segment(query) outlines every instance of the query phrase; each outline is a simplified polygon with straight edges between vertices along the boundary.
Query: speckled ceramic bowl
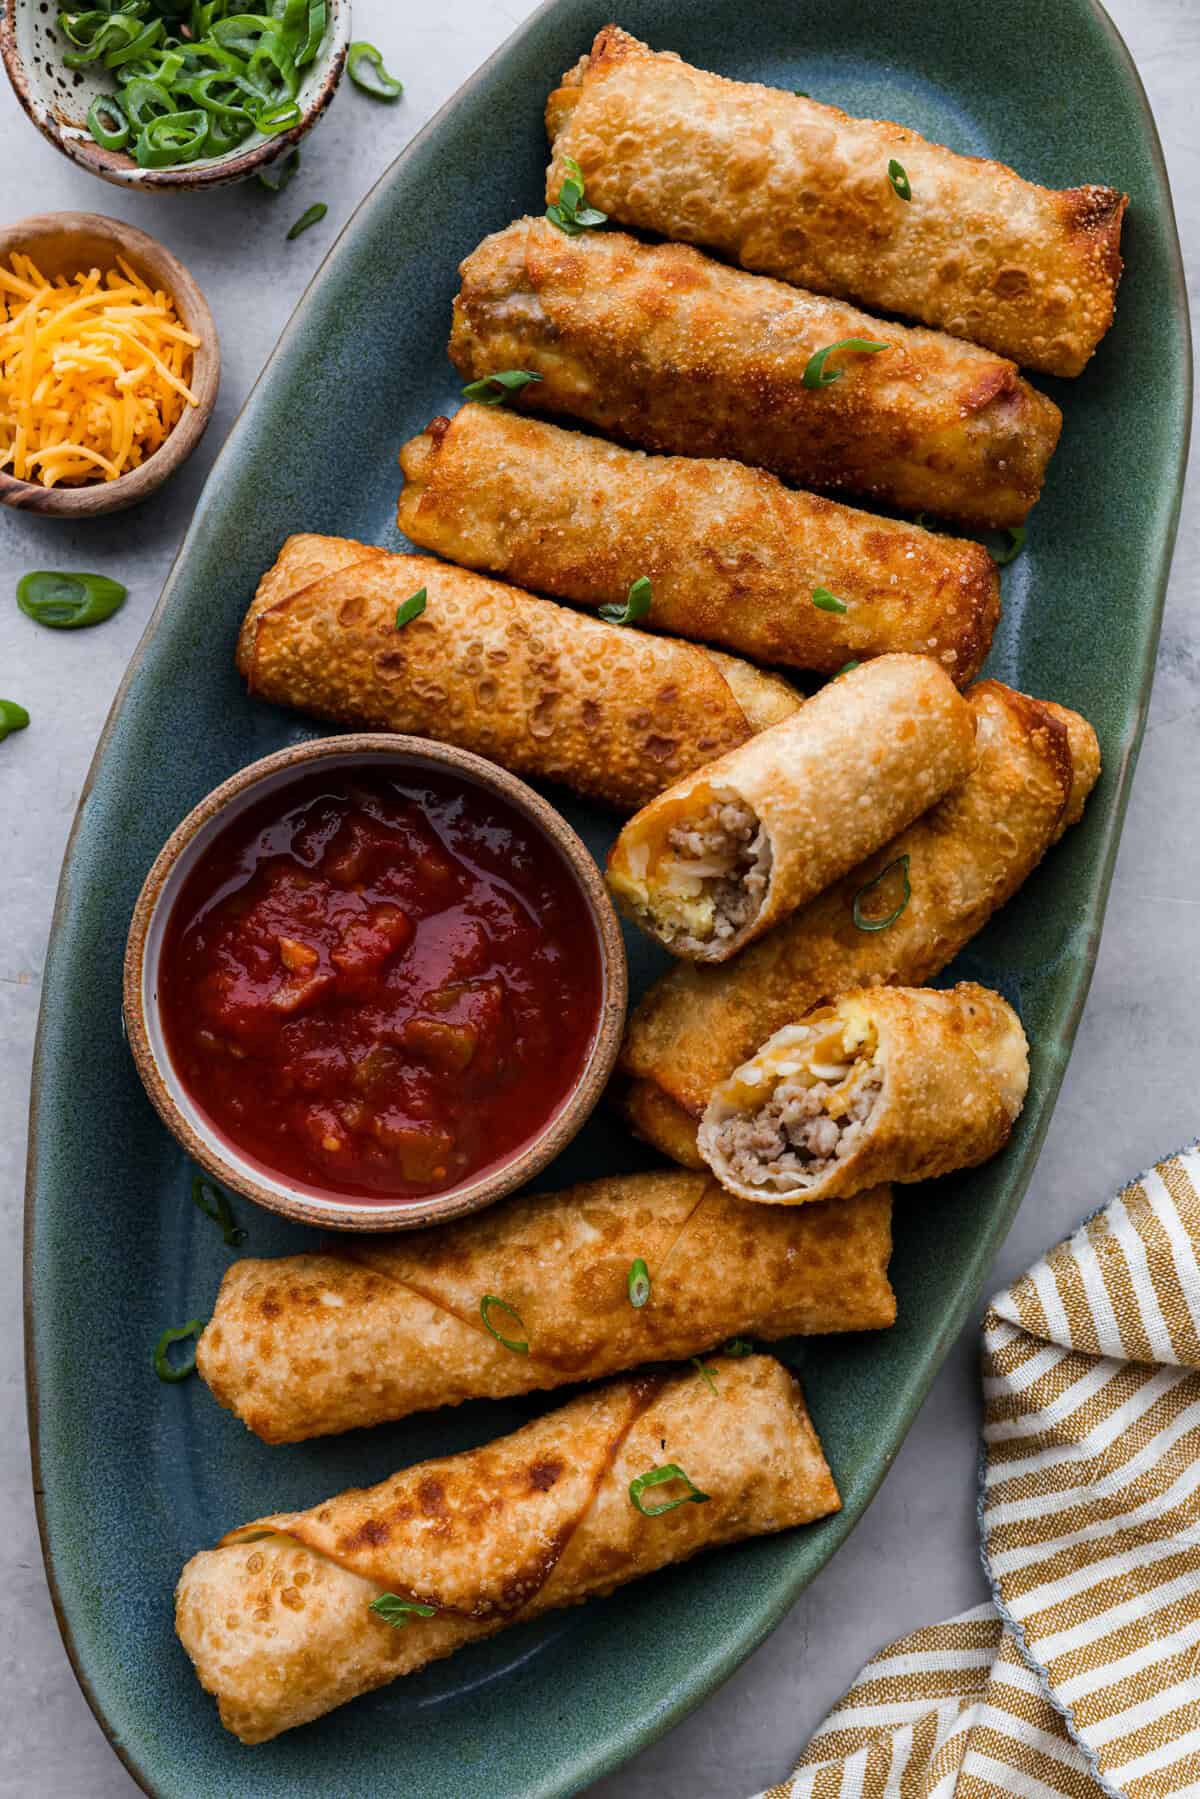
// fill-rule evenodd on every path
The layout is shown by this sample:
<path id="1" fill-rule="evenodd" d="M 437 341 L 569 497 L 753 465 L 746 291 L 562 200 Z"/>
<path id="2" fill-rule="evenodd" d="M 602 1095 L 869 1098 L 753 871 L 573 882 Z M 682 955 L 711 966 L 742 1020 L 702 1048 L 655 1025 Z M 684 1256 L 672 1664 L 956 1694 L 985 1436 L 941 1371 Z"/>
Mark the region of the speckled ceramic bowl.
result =
<path id="1" fill-rule="evenodd" d="M 162 1118 L 189 1155 L 222 1184 L 287 1217 L 329 1229 L 379 1231 L 440 1223 L 477 1211 L 525 1185 L 568 1145 L 590 1116 L 612 1072 L 621 1039 L 627 999 L 626 961 L 621 934 L 595 860 L 563 817 L 518 778 L 475 754 L 415 737 L 374 734 L 356 734 L 295 744 L 247 767 L 214 790 L 177 826 L 152 867 L 134 909 L 125 956 L 123 1003 L 127 1037 L 145 1088 Z M 240 814 L 316 766 L 326 769 L 391 767 L 403 771 L 439 768 L 506 802 L 554 847 L 572 874 L 595 931 L 601 964 L 601 1003 L 587 1058 L 571 1090 L 535 1136 L 506 1160 L 443 1192 L 393 1203 L 317 1194 L 247 1157 L 209 1122 L 177 1074 L 167 1049 L 158 1002 L 158 970 L 168 917 L 185 881 L 212 840 Z"/>
<path id="2" fill-rule="evenodd" d="M 329 22 L 317 56 L 307 69 L 297 97 L 302 117 L 290 130 L 269 137 L 255 133 L 223 156 L 159 169 L 143 169 L 125 152 L 105 149 L 92 138 L 85 121 L 93 98 L 113 91 L 112 76 L 103 69 L 68 70 L 62 60 L 65 43 L 55 26 L 59 8 L 52 0 L 0 0 L 0 56 L 18 99 L 35 125 L 51 143 L 88 171 L 116 185 L 158 191 L 189 191 L 235 183 L 259 171 L 300 141 L 316 123 L 332 99 L 342 75 L 351 33 L 351 0 L 329 0 Z"/>

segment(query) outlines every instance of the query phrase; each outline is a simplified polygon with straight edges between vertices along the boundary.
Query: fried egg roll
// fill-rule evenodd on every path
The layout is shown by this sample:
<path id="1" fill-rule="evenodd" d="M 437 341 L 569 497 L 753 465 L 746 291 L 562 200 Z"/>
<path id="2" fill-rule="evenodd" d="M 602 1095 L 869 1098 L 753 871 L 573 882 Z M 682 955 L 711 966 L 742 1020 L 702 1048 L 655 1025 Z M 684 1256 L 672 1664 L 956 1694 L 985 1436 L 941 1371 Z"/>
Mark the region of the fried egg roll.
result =
<path id="1" fill-rule="evenodd" d="M 676 779 L 799 709 L 801 699 L 785 681 L 720 652 L 610 625 L 428 557 L 399 555 L 334 539 L 291 538 L 251 606 L 239 640 L 238 663 L 253 694 L 332 721 L 429 736 L 484 755 L 523 776 L 561 781 L 582 793 L 631 811 Z M 424 589 L 425 609 L 400 629 L 395 621 L 398 607 Z"/>
<path id="2" fill-rule="evenodd" d="M 204 1688 L 217 1697 L 222 1723 L 245 1744 L 261 1743 L 507 1626 L 604 1593 L 711 1547 L 813 1521 L 839 1509 L 840 1499 L 794 1376 L 770 1357 L 712 1361 L 707 1380 L 695 1369 L 637 1376 L 594 1391 L 482 1448 L 416 1465 L 371 1489 L 350 1491 L 307 1511 L 268 1516 L 227 1535 L 217 1548 L 196 1554 L 183 1570 L 176 1592 L 176 1630 Z M 385 1596 L 423 1611 L 400 1613 L 401 1629 L 370 1608 Z M 672 1468 L 682 1474 L 641 1485 L 642 1477 Z"/>
<path id="3" fill-rule="evenodd" d="M 797 714 L 666 790 L 624 826 L 610 854 L 606 879 L 621 907 L 674 954 L 697 961 L 725 962 L 901 831 L 967 776 L 975 760 L 976 715 L 938 664 L 919 656 L 889 655 L 861 665 L 823 687 Z"/>
<path id="4" fill-rule="evenodd" d="M 744 267 L 882 311 L 899 313 L 981 344 L 1031 368 L 1066 377 L 1079 374 L 1112 321 L 1122 263 L 1119 246 L 1127 195 L 1093 184 L 1062 191 L 1035 186 L 1001 163 L 955 153 L 896 123 L 858 119 L 804 96 L 695 69 L 672 53 L 657 53 L 615 26 L 608 26 L 550 97 L 545 114 L 554 152 L 547 178 L 547 200 L 556 200 L 572 159 L 582 168 L 588 202 L 622 224 L 712 249 Z"/>
<path id="5" fill-rule="evenodd" d="M 468 403 L 451 419 L 437 418 L 400 453 L 406 483 L 399 502 L 398 527 L 416 544 L 449 559 L 583 606 L 622 603 L 639 578 L 650 579 L 653 598 L 643 626 L 724 647 L 764 662 L 833 674 L 846 663 L 900 650 L 937 659 L 960 688 L 974 678 L 987 653 L 999 615 L 999 573 L 984 546 L 860 511 L 816 495 L 791 490 L 766 472 L 729 460 L 649 455 L 496 407 Z M 813 598 L 823 588 L 842 609 L 822 609 Z"/>
<path id="6" fill-rule="evenodd" d="M 468 381 L 513 368 L 539 375 L 515 394 L 517 408 L 573 416 L 618 439 L 652 450 L 704 457 L 728 457 L 769 470 L 796 486 L 860 492 L 901 508 L 989 526 L 1019 526 L 1035 502 L 1062 426 L 1059 408 L 1021 379 L 1013 363 L 944 334 L 877 320 L 847 305 L 718 263 L 684 244 L 646 244 L 607 228 L 569 237 L 546 219 L 523 218 L 488 238 L 463 262 L 450 343 L 450 357 Z M 847 340 L 885 344 L 883 351 L 840 348 L 820 373 L 828 385 L 805 385 L 815 355 Z"/>
<path id="7" fill-rule="evenodd" d="M 971 982 L 950 989 L 863 987 L 781 1029 L 714 1090 L 698 1131 L 698 1149 L 724 1187 L 743 1198 L 783 1206 L 849 1196 L 880 1179 L 908 1183 L 975 1166 L 996 1154 L 1007 1141 L 1026 1095 L 1029 1074 L 1028 1047 L 1018 1016 L 1000 996 Z"/>
<path id="8" fill-rule="evenodd" d="M 1095 733 L 1081 716 L 987 680 L 975 685 L 966 696 L 976 716 L 977 765 L 965 781 L 890 843 L 724 968 L 678 965 L 650 989 L 630 1018 L 620 1065 L 630 1084 L 624 1097 L 625 1113 L 639 1134 L 688 1166 L 701 1165 L 695 1145 L 696 1126 L 715 1087 L 774 1033 L 818 1005 L 859 987 L 883 985 L 917 986 L 936 976 L 1017 890 L 1068 825 L 1077 821 L 1101 768 Z"/>
<path id="9" fill-rule="evenodd" d="M 896 1316 L 889 1278 L 891 1201 L 886 1188 L 861 1193 L 847 1204 L 765 1216 L 728 1195 L 710 1176 L 676 1169 L 602 1179 L 554 1193 L 522 1197 L 446 1226 L 391 1237 L 336 1238 L 324 1252 L 232 1263 L 197 1349 L 197 1368 L 219 1402 L 266 1442 L 290 1442 L 370 1425 L 478 1397 L 499 1398 L 612 1374 L 650 1361 L 683 1360 L 741 1334 L 765 1339 L 887 1327 Z M 511 1307 L 493 1318 L 502 1335 L 528 1341 L 528 1354 L 513 1353 L 486 1326 L 479 1308 L 489 1294 Z M 629 1303 L 629 1272 L 637 1259 L 645 1264 L 651 1292 L 640 1308 Z"/>

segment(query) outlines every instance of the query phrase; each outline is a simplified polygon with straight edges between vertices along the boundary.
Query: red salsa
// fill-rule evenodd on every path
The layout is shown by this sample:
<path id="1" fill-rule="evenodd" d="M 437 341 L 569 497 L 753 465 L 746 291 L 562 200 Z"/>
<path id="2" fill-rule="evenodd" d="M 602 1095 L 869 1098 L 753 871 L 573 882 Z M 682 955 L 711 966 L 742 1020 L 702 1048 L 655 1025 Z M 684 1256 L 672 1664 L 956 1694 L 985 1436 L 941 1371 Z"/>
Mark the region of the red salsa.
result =
<path id="1" fill-rule="evenodd" d="M 166 1041 L 179 1078 L 210 1121 L 246 1158 L 316 1192 L 391 1200 L 448 1190 L 509 1157 L 537 1135 L 568 1095 L 590 1052 L 602 1004 L 600 948 L 584 895 L 563 856 L 520 813 L 481 787 L 438 771 L 352 768 L 305 775 L 242 813 L 200 854 L 169 914 L 159 968 L 159 1001 Z"/>

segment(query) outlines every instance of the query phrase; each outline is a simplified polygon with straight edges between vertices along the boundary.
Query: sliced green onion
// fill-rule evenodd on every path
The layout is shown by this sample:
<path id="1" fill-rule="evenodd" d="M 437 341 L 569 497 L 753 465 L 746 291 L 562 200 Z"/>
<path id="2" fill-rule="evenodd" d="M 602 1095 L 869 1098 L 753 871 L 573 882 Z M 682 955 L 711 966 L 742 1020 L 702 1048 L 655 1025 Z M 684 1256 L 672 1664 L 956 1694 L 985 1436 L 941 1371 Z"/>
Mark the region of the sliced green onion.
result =
<path id="1" fill-rule="evenodd" d="M 793 90 L 795 97 L 811 98 L 811 95 L 805 90 L 796 89 L 797 90 Z"/>
<path id="2" fill-rule="evenodd" d="M 462 394 L 465 399 L 491 405 L 501 404 L 510 394 L 518 391 L 526 385 L 543 379 L 542 374 L 520 369 L 509 369 L 490 374 L 463 387 Z"/>
<path id="3" fill-rule="evenodd" d="M 1001 552 L 991 552 L 994 562 L 999 566 L 1006 566 L 1018 557 L 1026 547 L 1027 527 L 1008 527 L 1006 533 L 1009 539 L 1009 545 Z"/>
<path id="4" fill-rule="evenodd" d="M 636 1309 L 641 1309 L 649 1300 L 651 1293 L 651 1282 L 646 1262 L 641 1258 L 637 1258 L 632 1263 L 628 1272 L 627 1283 L 629 1302 Z"/>
<path id="5" fill-rule="evenodd" d="M 652 586 L 649 578 L 643 576 L 634 581 L 629 589 L 626 601 L 622 605 L 610 604 L 599 606 L 598 611 L 601 618 L 618 625 L 633 625 L 650 614 L 652 599 Z"/>
<path id="6" fill-rule="evenodd" d="M 0 742 L 11 733 L 27 728 L 30 721 L 30 716 L 26 708 L 13 701 L 0 699 Z"/>
<path id="7" fill-rule="evenodd" d="M 720 1353 L 727 1356 L 736 1358 L 748 1356 L 755 1353 L 755 1347 L 750 1340 L 738 1336 L 730 1339 L 722 1345 Z"/>
<path id="8" fill-rule="evenodd" d="M 852 909 L 853 923 L 860 931 L 874 932 L 884 930 L 896 922 L 906 909 L 911 898 L 911 887 L 909 877 L 910 855 L 904 854 L 887 865 L 874 879 L 863 886 L 855 896 Z M 872 919 L 864 916 L 861 909 L 863 900 L 880 886 L 897 867 L 903 871 L 903 898 L 892 912 L 880 919 Z"/>
<path id="9" fill-rule="evenodd" d="M 51 571 L 34 571 L 22 577 L 16 588 L 19 609 L 37 623 L 53 629 L 80 629 L 103 622 L 122 606 L 127 596 L 127 589 L 118 582 L 99 575 L 66 573 Z"/>
<path id="10" fill-rule="evenodd" d="M 313 61 L 325 33 L 328 15 L 326 0 L 310 0 L 307 12 L 306 35 L 303 43 L 296 54 L 295 63 L 298 69 L 303 68 Z"/>
<path id="11" fill-rule="evenodd" d="M 131 128 L 117 95 L 98 95 L 92 102 L 87 115 L 87 123 L 94 140 L 104 148 L 115 151 L 124 149 L 130 140 Z"/>
<path id="12" fill-rule="evenodd" d="M 828 357 L 841 349 L 850 349 L 865 353 L 877 353 L 891 347 L 886 343 L 852 337 L 832 343 L 815 352 L 808 361 L 802 379 L 804 387 L 810 389 L 826 387 L 841 379 L 846 372 L 843 368 L 825 373 L 825 364 Z"/>
<path id="13" fill-rule="evenodd" d="M 302 117 L 301 108 L 295 100 L 288 100 L 263 110 L 254 116 L 254 123 L 257 130 L 264 135 L 273 135 L 288 129 L 298 123 Z"/>
<path id="14" fill-rule="evenodd" d="M 209 131 L 209 116 L 201 107 L 167 114 L 153 119 L 142 128 L 134 148 L 135 159 L 141 168 L 160 168 L 192 160 L 203 154 Z"/>
<path id="15" fill-rule="evenodd" d="M 300 166 L 301 154 L 299 146 L 293 146 L 285 154 L 257 173 L 258 182 L 271 193 L 281 193 L 290 182 Z"/>
<path id="16" fill-rule="evenodd" d="M 437 1607 L 418 1602 L 402 1599 L 392 1593 L 384 1593 L 371 1602 L 368 1609 L 379 1616 L 396 1629 L 404 1628 L 416 1617 L 428 1618 L 437 1614 Z"/>
<path id="17" fill-rule="evenodd" d="M 702 1362 L 697 1356 L 690 1359 L 714 1395 L 718 1392 L 713 1370 Z"/>
<path id="18" fill-rule="evenodd" d="M 395 618 L 395 630 L 401 629 L 424 612 L 427 604 L 427 589 L 423 586 L 398 607 Z"/>
<path id="19" fill-rule="evenodd" d="M 173 1344 L 197 1337 L 204 1327 L 204 1320 L 194 1319 L 181 1327 L 168 1329 L 163 1332 L 153 1352 L 153 1368 L 160 1381 L 172 1384 L 181 1382 L 189 1377 L 196 1370 L 196 1359 L 194 1349 L 188 1360 L 174 1364 L 169 1358 L 168 1349 Z"/>
<path id="20" fill-rule="evenodd" d="M 840 668 L 832 678 L 836 679 L 845 674 L 857 668 L 861 665 L 859 660 L 855 659 L 851 659 Z"/>
<path id="21" fill-rule="evenodd" d="M 289 241 L 298 237 L 305 231 L 320 221 L 326 216 L 329 207 L 324 203 L 319 202 L 310 206 L 300 217 L 286 234 Z"/>
<path id="22" fill-rule="evenodd" d="M 229 1247 L 238 1247 L 246 1240 L 247 1232 L 236 1224 L 229 1196 L 213 1182 L 198 1174 L 192 1178 L 191 1199 L 201 1212 L 221 1228 L 225 1244 Z"/>
<path id="23" fill-rule="evenodd" d="M 346 69 L 351 81 L 363 91 L 376 98 L 392 102 L 403 94 L 403 83 L 390 75 L 384 65 L 380 51 L 369 42 L 358 40 L 350 44 L 347 55 Z"/>
<path id="24" fill-rule="evenodd" d="M 848 612 L 849 607 L 826 588 L 818 586 L 812 590 L 812 603 L 816 608 L 826 612 L 844 614 Z"/>
<path id="25" fill-rule="evenodd" d="M 888 162 L 888 178 L 898 197 L 907 202 L 912 200 L 912 192 L 910 182 L 905 170 L 897 160 L 893 159 Z"/>
<path id="26" fill-rule="evenodd" d="M 698 1503 L 707 1502 L 710 1496 L 700 1491 L 676 1463 L 656 1467 L 637 1477 L 630 1483 L 629 1492 L 631 1502 L 636 1510 L 647 1518 L 657 1517 L 673 1510 L 682 1504 L 691 1502 Z M 680 1497 L 656 1506 L 645 1506 L 640 1495 L 647 1489 L 672 1481 L 682 1481 L 690 1490 Z"/>
<path id="27" fill-rule="evenodd" d="M 490 1321 L 490 1311 L 494 1308 L 499 1309 L 509 1314 L 523 1330 L 524 1322 L 519 1313 L 507 1302 L 493 1295 L 485 1295 L 480 1303 L 480 1311 L 483 1323 L 489 1332 L 505 1347 L 514 1353 L 529 1354 L 529 1345 L 527 1340 L 514 1340 L 503 1336 Z"/>
<path id="28" fill-rule="evenodd" d="M 583 173 L 577 161 L 570 157 L 564 157 L 564 165 L 567 171 L 566 179 L 561 183 L 557 201 L 547 206 L 545 217 L 568 235 L 578 235 L 585 229 L 605 224 L 608 214 L 584 204 L 585 194 Z"/>

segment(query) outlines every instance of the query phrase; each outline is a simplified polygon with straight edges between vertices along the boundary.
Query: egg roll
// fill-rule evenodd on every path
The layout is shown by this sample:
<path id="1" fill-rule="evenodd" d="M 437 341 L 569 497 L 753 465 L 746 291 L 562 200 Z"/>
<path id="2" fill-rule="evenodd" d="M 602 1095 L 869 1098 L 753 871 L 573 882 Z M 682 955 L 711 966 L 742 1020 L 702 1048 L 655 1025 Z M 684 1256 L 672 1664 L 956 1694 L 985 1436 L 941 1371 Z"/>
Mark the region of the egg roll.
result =
<path id="1" fill-rule="evenodd" d="M 682 1360 L 742 1334 L 763 1339 L 884 1328 L 895 1321 L 895 1300 L 889 1282 L 891 1200 L 886 1187 L 863 1192 L 845 1206 L 810 1206 L 799 1214 L 762 1214 L 733 1198 L 708 1175 L 674 1169 L 600 1179 L 555 1193 L 523 1196 L 447 1226 L 383 1237 L 338 1237 L 324 1251 L 271 1260 L 243 1259 L 231 1264 L 197 1348 L 197 1368 L 218 1401 L 267 1443 L 291 1442 L 365 1426 L 478 1397 L 499 1398 L 602 1377 L 651 1361 Z M 487 1328 L 479 1308 L 488 1294 L 510 1307 L 493 1318 L 503 1336 L 528 1342 L 528 1353 L 513 1353 Z M 629 1297 L 630 1270 L 637 1259 L 646 1264 L 650 1296 L 636 1309 Z"/>
<path id="2" fill-rule="evenodd" d="M 903 510 L 924 511 L 982 526 L 1020 526 L 1036 501 L 1062 426 L 1054 403 L 1023 381 L 1012 362 L 943 334 L 875 319 L 848 306 L 718 262 L 683 244 L 647 244 L 615 230 L 592 229 L 570 238 L 546 219 L 523 218 L 488 238 L 462 263 L 450 344 L 450 357 L 468 382 L 514 367 L 537 375 L 512 398 L 518 409 L 573 416 L 618 439 L 646 449 L 703 457 L 728 457 L 767 469 L 795 486 L 864 493 Z M 804 384 L 815 354 L 847 339 L 887 345 L 877 352 L 841 347 L 820 370 L 828 385 Z"/>
<path id="3" fill-rule="evenodd" d="M 728 460 L 648 455 L 498 407 L 468 403 L 451 419 L 437 418 L 400 452 L 405 484 L 398 507 L 399 529 L 417 545 L 459 563 L 586 607 L 624 602 L 631 586 L 645 576 L 652 585 L 652 603 L 643 627 L 718 645 L 760 661 L 832 674 L 849 662 L 895 651 L 929 655 L 962 687 L 975 677 L 987 653 L 999 615 L 1000 574 L 983 545 L 867 513 L 809 493 L 790 490 L 767 472 Z M 814 603 L 822 588 L 839 603 L 833 608 Z"/>
<path id="4" fill-rule="evenodd" d="M 720 652 L 608 624 L 428 557 L 400 555 L 334 539 L 291 538 L 248 612 L 239 640 L 238 663 L 253 694 L 335 722 L 429 736 L 481 754 L 524 776 L 564 782 L 583 794 L 632 811 L 678 778 L 799 709 L 802 701 L 786 681 Z M 422 589 L 426 596 L 423 612 L 398 629 L 397 608 Z"/>
<path id="5" fill-rule="evenodd" d="M 185 1565 L 176 1592 L 176 1630 L 204 1688 L 217 1697 L 222 1723 L 245 1744 L 261 1743 L 505 1627 L 595 1597 L 708 1548 L 814 1521 L 839 1509 L 840 1499 L 795 1378 L 776 1360 L 758 1355 L 714 1360 L 706 1368 L 640 1375 L 593 1391 L 481 1448 L 415 1465 L 373 1488 L 348 1492 L 307 1511 L 268 1516 L 233 1532 Z M 370 1608 L 385 1595 L 432 1613 L 403 1613 L 400 1629 Z M 641 1477 L 672 1467 L 684 1475 L 640 1485 Z"/>
<path id="6" fill-rule="evenodd" d="M 889 655 L 861 665 L 823 687 L 798 713 L 666 790 L 625 824 L 610 853 L 606 879 L 621 907 L 675 955 L 702 962 L 725 962 L 901 831 L 967 776 L 975 760 L 976 715 L 938 664 L 919 656 Z"/>
<path id="7" fill-rule="evenodd" d="M 903 314 L 1053 375 L 1078 376 L 1111 323 L 1121 270 L 1120 235 L 1128 196 L 1095 183 L 1062 191 L 1036 186 L 996 161 L 960 155 L 893 122 L 858 119 L 810 97 L 704 72 L 609 25 L 549 97 L 545 116 L 554 154 L 547 176 L 547 200 L 556 200 L 572 159 L 582 169 L 588 203 L 625 225 L 709 248 L 747 268 L 878 310 Z"/>
<path id="8" fill-rule="evenodd" d="M 1066 828 L 1078 820 L 1101 768 L 1095 732 L 1080 715 L 985 679 L 965 695 L 976 716 L 977 765 L 965 781 L 885 847 L 730 963 L 713 969 L 681 963 L 652 987 L 630 1017 L 619 1065 L 628 1083 L 622 1103 L 635 1131 L 687 1166 L 703 1165 L 695 1146 L 696 1127 L 714 1088 L 774 1033 L 811 1009 L 857 987 L 884 985 L 919 986 L 939 973 L 1023 883 Z M 904 903 L 884 929 L 860 929 L 854 908 L 869 926 Z"/>
<path id="9" fill-rule="evenodd" d="M 1028 1045 L 1017 1013 L 997 994 L 971 982 L 950 989 L 863 987 L 779 1030 L 714 1090 L 697 1133 L 700 1153 L 726 1189 L 745 1199 L 781 1206 L 844 1198 L 877 1181 L 916 1182 L 977 1165 L 1003 1149 L 1024 1103 L 1029 1078 Z"/>

